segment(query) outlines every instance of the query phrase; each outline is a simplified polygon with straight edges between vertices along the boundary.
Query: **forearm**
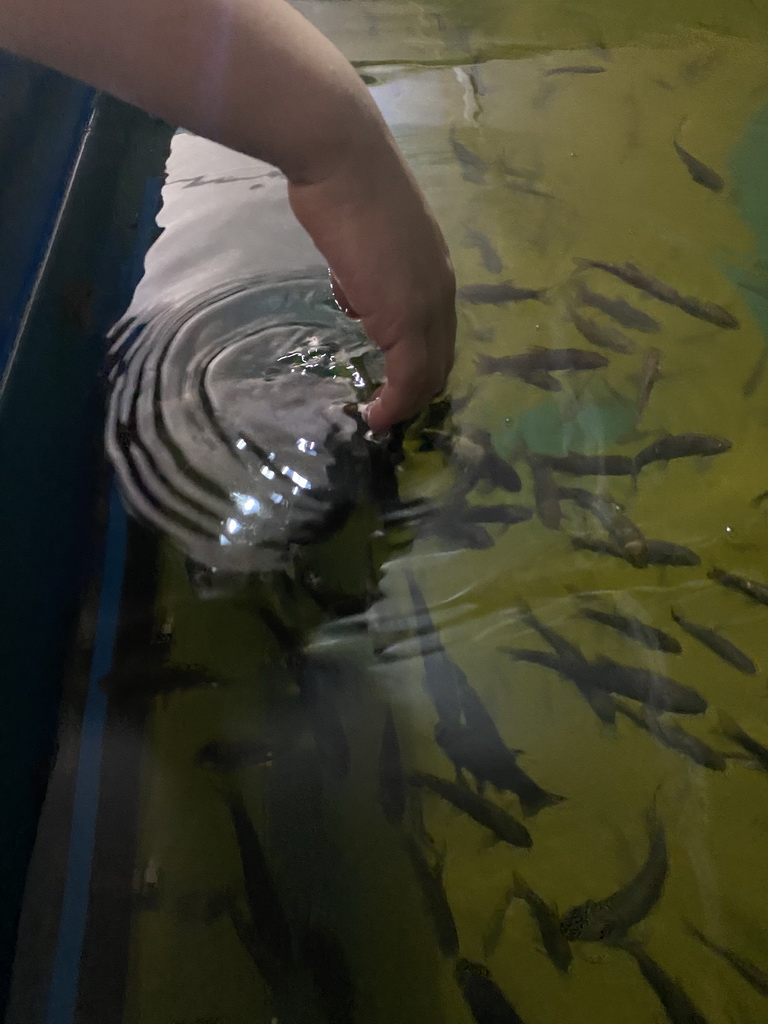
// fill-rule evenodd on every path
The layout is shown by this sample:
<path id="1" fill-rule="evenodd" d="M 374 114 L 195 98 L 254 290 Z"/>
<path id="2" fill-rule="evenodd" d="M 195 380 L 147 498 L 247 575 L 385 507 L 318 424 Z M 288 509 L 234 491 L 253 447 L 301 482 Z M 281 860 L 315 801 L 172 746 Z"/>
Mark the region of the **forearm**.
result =
<path id="1" fill-rule="evenodd" d="M 396 159 L 393 143 L 373 101 L 347 61 L 312 25 L 282 0 L 2 0 L 0 7 L 0 45 L 23 56 L 48 65 L 198 133 L 277 166 L 297 185 L 321 180 L 335 173 L 342 158 L 347 163 L 359 152 L 361 166 L 378 157 Z"/>

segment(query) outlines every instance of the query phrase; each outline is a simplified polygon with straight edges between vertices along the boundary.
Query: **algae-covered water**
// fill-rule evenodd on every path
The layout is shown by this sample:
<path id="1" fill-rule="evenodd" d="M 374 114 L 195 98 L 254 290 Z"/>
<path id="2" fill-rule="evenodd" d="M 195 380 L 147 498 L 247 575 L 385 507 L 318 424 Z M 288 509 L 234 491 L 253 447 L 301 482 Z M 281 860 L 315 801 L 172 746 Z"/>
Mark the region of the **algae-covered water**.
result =
<path id="1" fill-rule="evenodd" d="M 768 1017 L 767 762 L 733 727 L 768 745 L 768 607 L 709 576 L 715 568 L 768 585 L 765 488 L 768 217 L 763 194 L 768 138 L 765 10 L 753 3 L 690 12 L 682 7 L 442 6 L 331 2 L 303 8 L 359 65 L 437 213 L 453 252 L 460 287 L 458 360 L 450 383 L 451 415 L 423 417 L 405 435 L 403 462 L 391 464 L 400 501 L 452 502 L 440 528 L 415 513 L 394 524 L 369 495 L 338 529 L 297 547 L 287 575 L 209 573 L 185 560 L 184 536 L 163 542 L 154 618 L 170 666 L 197 666 L 199 684 L 152 699 L 146 734 L 125 1024 L 317 1022 L 372 1024 L 459 1024 L 522 1020 L 530 1024 L 757 1022 Z M 244 274 L 295 273 L 315 259 L 288 216 L 280 184 L 262 166 L 180 134 L 170 160 L 162 227 L 138 296 L 147 322 L 189 300 Z M 730 443 L 720 454 L 661 459 L 618 477 L 553 475 L 554 485 L 611 497 L 645 538 L 685 546 L 689 564 L 653 565 L 616 540 L 615 521 L 566 496 L 558 527 L 533 491 L 535 458 L 581 453 L 631 457 L 666 435 L 705 434 Z M 424 785 L 423 773 L 456 783 L 450 755 L 465 766 L 463 786 L 489 778 L 483 797 L 527 830 L 531 842 L 507 843 Z M 528 377 L 481 370 L 538 346 L 602 353 L 606 366 Z M 585 607 L 640 620 L 670 635 L 680 651 L 655 650 L 581 614 Z M 675 613 L 716 632 L 753 660 L 757 671 L 740 671 L 672 621 Z M 525 815 L 513 764 L 557 801 Z M 567 911 L 616 895 L 596 910 L 601 927 L 568 930 Z M 520 523 L 483 525 L 482 505 L 524 506 Z M 589 659 L 567 673 L 568 657 L 541 633 L 549 626 Z M 497 462 L 478 461 L 485 450 L 520 473 L 517 494 Z M 572 537 L 614 546 L 613 554 L 574 547 Z M 480 288 L 510 281 L 536 298 Z M 601 658 L 636 667 L 632 693 L 624 673 Z M 503 648 L 543 653 L 515 660 Z M 413 606 L 421 592 L 430 614 Z"/>

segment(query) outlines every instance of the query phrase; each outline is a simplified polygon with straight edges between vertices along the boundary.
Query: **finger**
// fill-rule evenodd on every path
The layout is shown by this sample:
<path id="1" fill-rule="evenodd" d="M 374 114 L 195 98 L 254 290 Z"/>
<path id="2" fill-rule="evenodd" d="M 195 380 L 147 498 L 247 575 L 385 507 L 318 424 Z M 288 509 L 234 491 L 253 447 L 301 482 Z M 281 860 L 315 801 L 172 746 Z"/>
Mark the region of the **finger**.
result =
<path id="1" fill-rule="evenodd" d="M 359 314 L 355 311 L 346 294 L 343 288 L 332 270 L 329 273 L 332 292 L 334 299 L 344 313 L 352 319 L 360 319 Z"/>
<path id="2" fill-rule="evenodd" d="M 428 347 L 422 339 L 417 342 L 402 342 L 386 354 L 386 381 L 380 393 L 369 405 L 365 413 L 368 424 L 373 432 L 384 432 L 396 424 L 418 413 L 442 387 L 444 382 L 444 368 L 441 361 L 439 366 L 429 364 Z"/>

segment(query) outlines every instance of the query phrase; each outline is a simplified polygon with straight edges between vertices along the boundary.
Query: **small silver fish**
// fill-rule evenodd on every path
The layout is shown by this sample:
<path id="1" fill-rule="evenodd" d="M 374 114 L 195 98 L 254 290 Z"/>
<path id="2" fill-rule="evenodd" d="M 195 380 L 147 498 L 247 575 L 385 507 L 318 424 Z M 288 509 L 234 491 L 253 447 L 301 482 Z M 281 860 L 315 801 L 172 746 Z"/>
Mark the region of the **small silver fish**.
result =
<path id="1" fill-rule="evenodd" d="M 704 946 L 727 962 L 755 991 L 764 996 L 768 996 L 768 971 L 765 971 L 752 962 L 729 949 L 710 940 L 698 929 L 689 922 L 685 922 L 687 928 Z"/>
<path id="2" fill-rule="evenodd" d="M 458 140 L 454 129 L 452 129 L 449 137 L 452 150 L 460 166 L 463 179 L 468 182 L 475 184 L 484 184 L 487 172 L 490 168 L 489 163 L 478 154 L 471 150 Z"/>
<path id="3" fill-rule="evenodd" d="M 466 232 L 467 243 L 478 250 L 482 264 L 490 273 L 500 273 L 504 267 L 501 258 L 486 234 L 478 230 L 467 227 Z"/>
<path id="4" fill-rule="evenodd" d="M 605 349 L 622 354 L 631 354 L 635 352 L 637 347 L 634 341 L 617 328 L 613 326 L 599 322 L 574 311 L 571 315 L 574 326 L 585 339 L 597 347 Z"/>
<path id="5" fill-rule="evenodd" d="M 638 943 L 625 940 L 619 945 L 634 958 L 645 980 L 654 991 L 665 1010 L 670 1024 L 708 1024 L 707 1020 L 693 1003 L 677 981 L 670 976 L 657 962 L 650 957 Z"/>
<path id="6" fill-rule="evenodd" d="M 753 675 L 757 673 L 757 665 L 741 649 L 711 628 L 694 623 L 680 615 L 673 607 L 671 614 L 673 619 L 682 629 L 716 654 L 722 659 L 744 674 Z"/>
<path id="7" fill-rule="evenodd" d="M 724 179 L 713 169 L 691 154 L 675 139 L 673 145 L 680 159 L 688 171 L 693 181 L 716 193 L 722 192 L 725 186 Z"/>
<path id="8" fill-rule="evenodd" d="M 561 66 L 548 69 L 544 72 L 545 77 L 563 74 L 576 74 L 589 75 L 602 73 L 606 71 L 605 66 L 595 65 L 569 65 L 565 66 Z"/>

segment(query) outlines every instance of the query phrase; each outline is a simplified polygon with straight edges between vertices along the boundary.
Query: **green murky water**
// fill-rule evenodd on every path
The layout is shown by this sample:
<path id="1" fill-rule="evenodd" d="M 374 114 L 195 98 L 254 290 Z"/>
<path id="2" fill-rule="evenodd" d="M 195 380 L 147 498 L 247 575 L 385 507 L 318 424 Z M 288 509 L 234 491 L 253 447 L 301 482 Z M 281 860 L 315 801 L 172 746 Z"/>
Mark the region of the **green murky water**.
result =
<path id="1" fill-rule="evenodd" d="M 720 727 L 721 710 L 768 744 L 768 610 L 707 578 L 713 565 L 768 583 L 765 508 L 752 502 L 766 487 L 768 380 L 754 372 L 767 341 L 765 168 L 768 157 L 765 13 L 757 4 L 711 4 L 693 16 L 662 3 L 633 13 L 613 5 L 525 7 L 328 3 L 305 8 L 375 83 L 371 86 L 445 228 L 461 286 L 503 280 L 545 291 L 541 300 L 497 305 L 460 303 L 460 346 L 450 394 L 468 400 L 454 419 L 462 435 L 486 429 L 497 453 L 515 464 L 524 482 L 520 495 L 478 487 L 469 503 L 535 503 L 525 452 L 633 454 L 666 433 L 713 433 L 733 442 L 727 454 L 652 464 L 633 480 L 558 477 L 560 484 L 608 491 L 646 535 L 693 548 L 702 565 L 636 568 L 619 558 L 573 549 L 570 534 L 605 535 L 584 512 L 569 506 L 560 531 L 547 529 L 537 517 L 510 527 L 489 526 L 494 546 L 475 551 L 424 535 L 403 548 L 403 530 L 368 539 L 372 521 L 364 514 L 310 559 L 320 589 L 353 590 L 375 565 L 383 594 L 366 613 L 367 630 L 317 615 L 308 637 L 310 656 L 331 659 L 339 676 L 328 691 L 349 746 L 349 771 L 339 770 L 339 744 L 319 745 L 298 698 L 296 674 L 258 611 L 264 599 L 257 584 L 233 596 L 201 597 L 191 588 L 182 557 L 169 546 L 164 554 L 155 621 L 173 620 L 172 662 L 201 665 L 228 685 L 177 693 L 156 704 L 147 732 L 136 885 L 151 897 L 134 915 L 125 1024 L 354 1020 L 362 1024 L 467 1024 L 473 1017 L 456 984 L 453 958 L 443 956 L 403 838 L 415 830 L 413 806 L 398 825 L 386 820 L 379 796 L 379 752 L 388 708 L 393 712 L 405 769 L 453 779 L 453 766 L 433 738 L 437 715 L 428 694 L 406 569 L 418 580 L 448 656 L 465 673 L 521 767 L 543 788 L 566 799 L 526 820 L 531 849 L 489 843 L 488 831 L 428 791 L 420 794 L 425 826 L 444 862 L 442 879 L 464 957 L 484 963 L 526 1024 L 757 1022 L 768 1014 L 767 1000 L 692 934 L 686 923 L 768 971 L 768 908 L 763 885 L 768 837 L 766 773 L 735 757 L 722 772 L 701 767 L 619 713 L 613 726 L 600 721 L 573 683 L 547 668 L 512 661 L 499 647 L 548 649 L 521 614 L 524 603 L 592 658 L 603 655 L 674 678 L 706 699 L 707 713 L 678 718 L 686 730 L 726 755 L 740 752 Z M 274 992 L 264 981 L 225 908 L 248 906 L 233 825 L 224 797 L 228 785 L 241 794 L 262 840 L 280 898 L 296 936 L 309 924 L 332 932 L 342 946 L 355 992 L 352 1015 L 324 1016 L 302 970 Z M 499 932 L 499 911 L 516 873 L 560 914 L 588 899 L 603 899 L 632 879 L 649 854 L 647 814 L 655 799 L 669 850 L 663 894 L 630 934 L 695 1003 L 663 1006 L 627 951 L 598 942 L 574 942 L 567 973 L 553 966 L 525 901 L 512 899 Z M 593 349 L 571 322 L 579 282 L 609 298 L 622 297 L 660 324 L 655 334 L 622 328 L 637 346 L 632 354 L 607 353 L 607 368 L 556 375 L 562 390 L 549 392 L 504 374 L 479 375 L 477 357 L 519 354 L 534 345 Z M 739 330 L 722 330 L 594 268 L 576 276 L 575 259 L 636 264 L 682 293 L 724 306 L 739 319 Z M 402 498 L 444 498 L 457 479 L 457 465 L 439 452 L 421 452 L 413 430 L 398 475 Z M 679 638 L 682 654 L 655 653 L 577 614 L 586 591 L 594 606 L 635 616 Z M 279 737 L 272 762 L 221 775 L 196 763 L 199 748 L 214 741 L 260 737 Z M 672 623 L 670 607 L 723 633 L 759 663 L 756 675 L 741 674 Z M 719 194 L 695 182 L 675 150 L 675 140 L 725 179 Z M 638 415 L 638 379 L 651 346 L 661 351 L 661 377 Z M 488 787 L 487 798 L 522 821 L 518 798 Z M 546 72 L 576 66 L 600 66 L 600 73 Z M 605 326 L 605 314 L 581 310 Z"/>

